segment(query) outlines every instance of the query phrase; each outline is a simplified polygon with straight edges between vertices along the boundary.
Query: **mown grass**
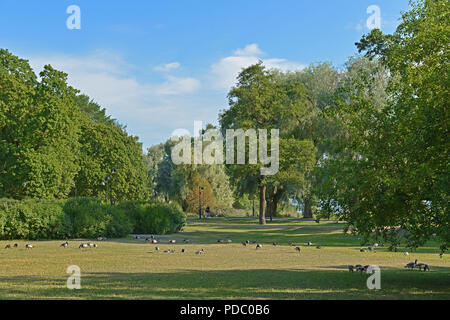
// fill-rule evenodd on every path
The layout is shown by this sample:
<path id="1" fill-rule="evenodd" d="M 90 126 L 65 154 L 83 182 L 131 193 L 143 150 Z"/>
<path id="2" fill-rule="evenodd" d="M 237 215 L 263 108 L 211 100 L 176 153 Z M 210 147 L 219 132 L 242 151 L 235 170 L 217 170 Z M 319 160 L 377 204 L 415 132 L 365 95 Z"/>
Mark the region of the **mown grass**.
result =
<path id="1" fill-rule="evenodd" d="M 36 246 L 31 250 L 25 250 L 25 241 L 20 241 L 17 249 L 2 249 L 8 242 L 0 241 L 0 299 L 6 299 L 450 299 L 450 265 L 448 257 L 439 258 L 438 244 L 431 242 L 408 256 L 403 255 L 404 248 L 400 248 L 399 252 L 390 252 L 385 248 L 378 248 L 376 253 L 371 252 L 361 253 L 359 239 L 342 233 L 342 226 L 334 223 L 317 224 L 308 222 L 280 222 L 261 227 L 252 222 L 239 223 L 235 221 L 209 220 L 205 222 L 190 222 L 184 231 L 172 236 L 161 236 L 160 251 L 156 252 L 154 246 L 144 241 L 130 238 L 98 242 L 98 249 L 78 250 L 79 241 L 70 241 L 69 249 L 59 248 L 60 241 L 31 242 Z M 370 290 L 365 286 L 368 275 L 348 272 L 347 264 L 378 265 L 381 269 L 381 290 Z M 81 290 L 67 290 L 66 285 L 67 275 L 66 270 L 71 264 L 81 267 Z M 408 271 L 402 267 L 415 258 L 431 265 L 431 272 Z M 245 247 L 240 244 L 245 240 L 256 241 L 264 247 L 257 251 L 254 244 Z M 301 246 L 302 252 L 298 253 L 290 246 L 291 242 Z M 174 254 L 162 253 L 168 247 L 177 250 Z M 217 243 L 218 239 L 232 239 L 232 243 Z M 206 251 L 202 256 L 193 253 L 201 248 Z M 190 238 L 191 244 L 182 244 L 184 238 Z M 177 244 L 169 244 L 168 239 L 177 239 Z M 314 242 L 313 247 L 304 246 L 309 241 Z M 271 242 L 279 242 L 278 246 L 272 246 Z M 316 249 L 315 245 L 322 245 L 322 249 Z M 187 252 L 181 254 L 181 248 L 185 248 Z"/>

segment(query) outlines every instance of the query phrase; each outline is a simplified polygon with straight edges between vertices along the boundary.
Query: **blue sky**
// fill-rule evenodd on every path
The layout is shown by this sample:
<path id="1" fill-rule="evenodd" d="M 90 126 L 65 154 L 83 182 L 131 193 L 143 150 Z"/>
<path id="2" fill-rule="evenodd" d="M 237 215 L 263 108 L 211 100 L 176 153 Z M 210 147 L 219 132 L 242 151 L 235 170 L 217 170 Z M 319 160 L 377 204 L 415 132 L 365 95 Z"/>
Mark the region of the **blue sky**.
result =
<path id="1" fill-rule="evenodd" d="M 106 1 L 102 0 L 36 1 L 0 0 L 0 48 L 6 48 L 16 55 L 29 60 L 37 73 L 48 63 L 69 74 L 69 83 L 98 102 L 115 118 L 126 125 L 129 133 L 139 136 L 145 147 L 165 141 L 175 129 L 184 128 L 193 132 L 193 120 L 216 123 L 219 111 L 227 107 L 226 95 L 240 69 L 262 59 L 267 66 L 288 70 L 300 69 L 312 63 L 327 61 L 340 68 L 350 56 L 356 54 L 354 43 L 369 31 L 365 23 L 370 15 L 366 11 L 370 5 L 377 5 L 381 11 L 381 30 L 386 33 L 393 33 L 401 13 L 409 8 L 408 0 L 340 0 L 304 0 L 244 0 L 202 0 L 154 1 L 150 0 Z M 81 30 L 70 30 L 66 27 L 67 9 L 72 4 L 81 8 Z"/>

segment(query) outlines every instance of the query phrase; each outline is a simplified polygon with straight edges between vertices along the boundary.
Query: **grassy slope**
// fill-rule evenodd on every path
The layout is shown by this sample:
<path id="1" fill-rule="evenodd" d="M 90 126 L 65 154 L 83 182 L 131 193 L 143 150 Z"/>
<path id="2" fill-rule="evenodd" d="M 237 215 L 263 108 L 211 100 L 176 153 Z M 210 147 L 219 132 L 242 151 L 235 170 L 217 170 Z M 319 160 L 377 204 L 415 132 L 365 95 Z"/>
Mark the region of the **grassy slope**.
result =
<path id="1" fill-rule="evenodd" d="M 189 224 L 183 233 L 162 238 L 161 250 L 172 248 L 178 250 L 174 255 L 155 251 L 153 246 L 141 240 L 123 239 L 99 243 L 99 249 L 77 250 L 77 241 L 72 241 L 69 249 L 59 248 L 60 242 L 33 242 L 37 248 L 27 251 L 24 247 L 25 242 L 21 241 L 19 249 L 4 250 L 5 241 L 0 242 L 0 299 L 7 299 L 174 299 L 409 299 L 450 299 L 450 261 L 448 257 L 439 258 L 437 244 L 431 243 L 407 257 L 400 251 L 395 253 L 381 247 L 375 252 L 359 253 L 359 239 L 342 233 L 341 226 L 332 223 L 319 225 L 309 222 L 276 223 L 265 227 L 258 227 L 255 221 L 240 222 L 224 220 Z M 347 271 L 347 264 L 375 264 L 381 267 L 381 290 L 368 290 L 365 285 L 368 275 L 352 274 Z M 69 265 L 79 265 L 82 273 L 82 290 L 68 290 L 66 286 L 66 270 Z M 428 263 L 433 268 L 431 272 L 410 271 L 403 268 L 406 263 L 415 259 Z M 260 251 L 253 246 L 243 247 L 240 242 L 247 240 L 256 240 L 264 245 Z M 169 238 L 181 241 L 185 238 L 192 239 L 192 244 L 167 244 Z M 292 247 L 288 246 L 291 241 L 303 247 L 299 255 Z M 308 241 L 322 245 L 324 249 L 303 246 Z M 233 244 L 218 244 L 217 239 L 233 239 Z M 195 255 L 194 252 L 202 247 L 207 252 L 203 255 Z M 276 248 L 270 244 L 274 241 L 281 243 Z M 179 252 L 181 248 L 187 248 L 187 254 Z"/>

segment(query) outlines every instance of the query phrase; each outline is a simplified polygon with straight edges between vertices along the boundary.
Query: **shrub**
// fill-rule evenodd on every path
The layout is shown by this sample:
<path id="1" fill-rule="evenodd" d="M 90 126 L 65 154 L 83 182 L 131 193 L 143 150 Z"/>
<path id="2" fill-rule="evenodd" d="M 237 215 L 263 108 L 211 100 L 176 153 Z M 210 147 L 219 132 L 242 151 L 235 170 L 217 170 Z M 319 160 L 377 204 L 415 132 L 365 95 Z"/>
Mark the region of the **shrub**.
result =
<path id="1" fill-rule="evenodd" d="M 35 240 L 42 239 L 89 238 L 104 236 L 114 238 L 123 237 L 133 232 L 138 233 L 149 233 L 162 234 L 173 233 L 181 230 L 185 223 L 185 217 L 180 207 L 174 204 L 135 202 L 124 202 L 114 207 L 103 204 L 98 199 L 88 198 L 73 198 L 66 200 L 22 200 L 0 199 L 0 240 L 23 239 Z"/>
<path id="2" fill-rule="evenodd" d="M 164 234 L 173 233 L 179 231 L 184 227 L 186 220 L 185 215 L 179 205 L 175 204 L 160 203 L 158 202 L 154 203 L 136 202 L 126 202 L 119 204 L 119 208 L 123 209 L 132 222 L 133 228 L 133 232 L 136 233 L 147 234 L 145 233 Z"/>
<path id="3" fill-rule="evenodd" d="M 65 218 L 62 201 L 52 200 L 25 200 L 21 201 L 6 199 L 0 199 L 0 239 L 28 239 L 32 240 L 41 239 L 53 239 L 64 238 L 68 236 L 70 232 L 70 226 Z"/>

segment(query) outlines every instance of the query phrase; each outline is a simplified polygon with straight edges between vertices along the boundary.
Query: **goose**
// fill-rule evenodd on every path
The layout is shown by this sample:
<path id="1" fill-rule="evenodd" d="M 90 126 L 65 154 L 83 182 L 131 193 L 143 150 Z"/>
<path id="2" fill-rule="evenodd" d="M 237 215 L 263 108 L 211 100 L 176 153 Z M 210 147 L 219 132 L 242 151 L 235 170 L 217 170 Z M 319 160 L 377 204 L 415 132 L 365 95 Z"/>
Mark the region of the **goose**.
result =
<path id="1" fill-rule="evenodd" d="M 153 239 L 152 242 L 153 244 L 157 244 L 159 242 L 155 239 Z"/>
<path id="2" fill-rule="evenodd" d="M 273 246 L 277 246 L 277 243 L 275 242 L 272 243 Z"/>
<path id="3" fill-rule="evenodd" d="M 248 240 L 245 241 L 246 244 L 250 244 L 250 241 Z"/>
<path id="4" fill-rule="evenodd" d="M 33 247 L 34 246 L 30 244 L 26 244 L 25 248 L 26 246 L 26 249 L 32 249 Z"/>
<path id="5" fill-rule="evenodd" d="M 97 245 L 97 244 L 94 243 L 93 246 L 95 248 L 99 247 Z"/>
<path id="6" fill-rule="evenodd" d="M 370 246 L 369 245 L 368 250 L 373 252 L 376 250 L 372 247 Z"/>
<path id="7" fill-rule="evenodd" d="M 227 243 L 232 243 L 232 241 L 233 240 L 229 239 L 228 238 Z"/>
<path id="8" fill-rule="evenodd" d="M 361 271 L 362 274 L 363 271 L 367 273 L 367 271 L 369 267 L 369 265 L 366 265 L 366 267 L 365 265 Z"/>
<path id="9" fill-rule="evenodd" d="M 156 251 L 159 251 L 160 249 L 157 245 L 155 248 Z"/>
<path id="10" fill-rule="evenodd" d="M 322 246 L 317 246 L 316 249 L 322 249 Z"/>
<path id="11" fill-rule="evenodd" d="M 183 242 L 185 243 L 189 243 L 190 241 L 190 239 L 184 239 Z"/>
<path id="12" fill-rule="evenodd" d="M 10 249 L 11 247 L 10 243 L 9 245 L 8 243 L 5 247 L 5 249 Z"/>
<path id="13" fill-rule="evenodd" d="M 423 271 L 430 271 L 430 268 L 426 263 L 423 268 Z"/>
<path id="14" fill-rule="evenodd" d="M 408 252 L 404 252 L 405 257 L 406 256 L 409 256 L 409 253 Z"/>
<path id="15" fill-rule="evenodd" d="M 14 248 L 18 248 L 18 244 L 16 242 L 14 245 Z"/>
<path id="16" fill-rule="evenodd" d="M 67 241 L 63 243 L 59 246 L 62 247 L 67 248 L 68 246 L 68 242 Z"/>
<path id="17" fill-rule="evenodd" d="M 355 270 L 357 271 L 361 271 L 363 269 L 362 265 L 358 264 L 355 266 Z"/>
<path id="18" fill-rule="evenodd" d="M 202 249 L 198 251 L 194 254 L 200 255 L 198 254 L 204 254 L 204 250 Z"/>
<path id="19" fill-rule="evenodd" d="M 246 242 L 242 242 L 243 247 L 244 246 L 247 246 L 247 243 Z"/>
<path id="20" fill-rule="evenodd" d="M 88 248 L 88 244 L 84 243 L 82 243 L 81 245 L 80 243 L 79 249 Z"/>
<path id="21" fill-rule="evenodd" d="M 176 240 L 170 240 L 169 243 L 174 244 L 176 243 Z"/>
<path id="22" fill-rule="evenodd" d="M 349 272 L 354 272 L 354 266 L 353 265 L 349 265 L 348 268 Z"/>
<path id="23" fill-rule="evenodd" d="M 366 249 L 360 249 L 360 252 L 364 252 L 362 253 L 366 252 Z"/>
<path id="24" fill-rule="evenodd" d="M 170 249 L 166 249 L 168 250 L 164 250 L 164 253 L 170 253 L 171 252 Z"/>
<path id="25" fill-rule="evenodd" d="M 411 262 L 406 265 L 405 264 L 405 268 L 414 269 L 417 265 L 418 260 L 416 258 L 415 262 Z"/>
<path id="26" fill-rule="evenodd" d="M 312 246 L 312 242 L 309 241 L 307 244 L 307 246 Z"/>
<path id="27" fill-rule="evenodd" d="M 416 268 L 417 266 L 421 272 L 423 267 L 423 271 L 427 271 L 427 270 L 429 271 L 430 269 L 428 265 L 424 263 L 418 263 L 420 264 L 416 264 Z"/>
<path id="28" fill-rule="evenodd" d="M 90 242 L 86 244 L 90 247 L 94 247 L 95 245 L 96 244 Z"/>
<path id="29" fill-rule="evenodd" d="M 224 243 L 224 240 L 219 240 L 216 242 L 220 243 Z"/>
<path id="30" fill-rule="evenodd" d="M 300 253 L 301 252 L 301 248 L 300 247 L 296 247 L 295 250 Z"/>
<path id="31" fill-rule="evenodd" d="M 262 245 L 261 244 L 257 244 L 256 249 L 258 249 L 262 248 Z"/>
<path id="32" fill-rule="evenodd" d="M 186 252 L 184 248 L 182 248 L 181 252 L 184 253 Z"/>

